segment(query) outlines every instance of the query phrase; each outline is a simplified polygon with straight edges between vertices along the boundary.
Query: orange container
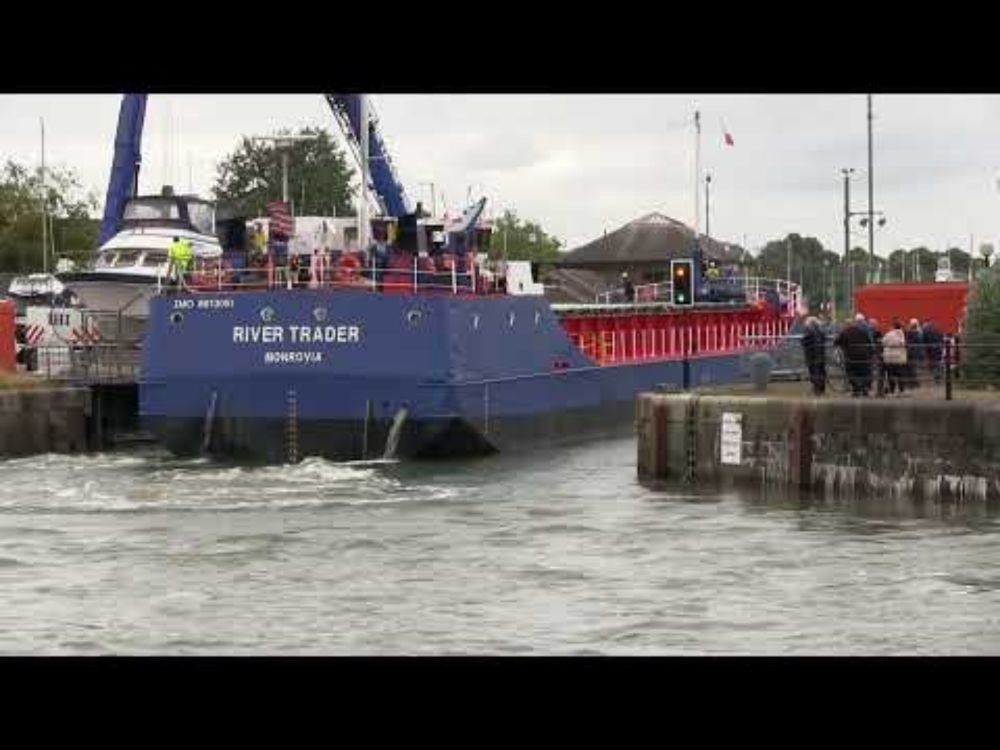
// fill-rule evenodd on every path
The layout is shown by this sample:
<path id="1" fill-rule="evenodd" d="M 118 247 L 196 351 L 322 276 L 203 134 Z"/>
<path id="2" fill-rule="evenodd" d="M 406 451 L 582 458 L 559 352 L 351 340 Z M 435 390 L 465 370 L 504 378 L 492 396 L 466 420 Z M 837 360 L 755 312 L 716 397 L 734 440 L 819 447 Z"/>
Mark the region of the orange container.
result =
<path id="1" fill-rule="evenodd" d="M 16 370 L 15 320 L 16 307 L 14 303 L 8 300 L 0 300 L 0 372 L 12 372 Z"/>
<path id="2" fill-rule="evenodd" d="M 947 334 L 956 334 L 965 316 L 965 308 L 969 292 L 969 284 L 961 282 L 904 283 L 873 284 L 858 288 L 855 293 L 855 308 L 867 317 L 874 317 L 878 319 L 880 329 L 886 332 L 891 327 L 893 319 L 898 317 L 905 326 L 912 317 L 922 322 L 929 318 L 941 332 Z"/>

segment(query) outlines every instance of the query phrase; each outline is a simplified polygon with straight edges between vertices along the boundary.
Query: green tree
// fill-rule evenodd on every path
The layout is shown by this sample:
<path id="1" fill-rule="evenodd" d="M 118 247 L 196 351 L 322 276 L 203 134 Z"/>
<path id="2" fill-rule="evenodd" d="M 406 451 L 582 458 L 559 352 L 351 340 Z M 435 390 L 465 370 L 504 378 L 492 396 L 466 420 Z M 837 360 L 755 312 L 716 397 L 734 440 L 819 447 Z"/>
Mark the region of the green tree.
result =
<path id="1" fill-rule="evenodd" d="M 842 264 L 840 257 L 835 253 L 826 249 L 816 237 L 804 237 L 796 233 L 791 233 L 782 239 L 770 241 L 765 245 L 757 259 L 753 271 L 758 275 L 766 278 L 785 279 L 790 273 L 791 280 L 802 285 L 804 295 L 812 311 L 817 312 L 821 304 L 834 301 L 841 310 L 844 303 Z"/>
<path id="2" fill-rule="evenodd" d="M 494 221 L 491 245 L 491 256 L 498 258 L 504 257 L 509 260 L 527 260 L 543 264 L 552 264 L 558 260 L 561 243 L 557 238 L 544 232 L 538 223 L 521 219 L 512 211 L 507 209 L 503 215 Z"/>
<path id="3" fill-rule="evenodd" d="M 963 376 L 968 387 L 977 388 L 1000 386 L 1000 272 L 994 267 L 979 273 L 969 294 L 964 332 L 964 340 L 968 347 L 963 349 Z"/>
<path id="4" fill-rule="evenodd" d="M 926 247 L 921 246 L 908 251 L 906 277 L 908 282 L 933 282 L 937 268 L 937 255 Z"/>
<path id="5" fill-rule="evenodd" d="M 42 270 L 42 226 L 43 207 L 47 208 L 50 221 L 46 231 L 51 233 L 52 266 L 56 257 L 70 257 L 79 262 L 88 260 L 96 248 L 99 222 L 89 215 L 100 205 L 93 191 L 85 193 L 74 170 L 58 167 L 46 169 L 44 188 L 40 169 L 32 170 L 9 160 L 0 171 L 0 270 L 7 272 L 26 272 Z"/>
<path id="6" fill-rule="evenodd" d="M 897 248 L 889 254 L 887 261 L 884 281 L 901 282 L 909 278 L 912 272 L 907 264 L 907 260 L 908 254 L 906 248 Z"/>
<path id="7" fill-rule="evenodd" d="M 280 147 L 269 141 L 255 141 L 245 136 L 238 147 L 219 164 L 213 192 L 217 201 L 251 215 L 260 216 L 266 212 L 266 203 L 282 199 L 282 150 L 288 150 L 288 196 L 297 215 L 316 215 L 327 216 L 334 212 L 339 216 L 354 216 L 351 182 L 353 172 L 344 153 L 325 129 L 299 128 L 297 135 L 317 136 L 313 139 L 298 141 Z M 288 135 L 290 131 L 282 130 L 277 135 Z"/>
<path id="8" fill-rule="evenodd" d="M 969 271 L 971 257 L 968 252 L 956 247 L 951 247 L 946 253 L 949 259 L 951 271 L 954 277 L 958 279 L 968 279 Z"/>

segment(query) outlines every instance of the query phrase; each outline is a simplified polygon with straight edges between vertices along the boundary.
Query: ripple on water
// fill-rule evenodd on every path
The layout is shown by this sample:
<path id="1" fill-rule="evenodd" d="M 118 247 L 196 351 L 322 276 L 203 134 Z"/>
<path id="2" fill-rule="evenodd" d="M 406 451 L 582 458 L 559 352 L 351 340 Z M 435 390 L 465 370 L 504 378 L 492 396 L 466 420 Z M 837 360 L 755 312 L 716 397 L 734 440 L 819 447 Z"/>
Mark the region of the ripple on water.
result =
<path id="1" fill-rule="evenodd" d="M 764 499 L 644 487 L 635 480 L 633 439 L 533 455 L 438 463 L 332 462 L 312 457 L 295 466 L 254 466 L 175 459 L 159 452 L 45 457 L 7 461 L 0 501 L 0 649 L 18 653 L 584 653 L 992 653 L 1000 644 L 991 627 L 1000 612 L 994 536 L 1000 526 L 987 510 L 888 516 L 870 506 L 809 504 L 778 497 Z"/>
<path id="2" fill-rule="evenodd" d="M 271 510 L 321 509 L 329 507 L 448 502 L 462 497 L 461 487 L 407 484 L 385 472 L 396 464 L 390 461 L 338 463 L 311 457 L 294 466 L 220 466 L 203 459 L 184 461 L 134 457 L 118 458 L 55 455 L 45 457 L 40 481 L 37 465 L 20 460 L 13 462 L 16 469 L 31 467 L 31 472 L 14 480 L 0 496 L 0 513 L 55 514 L 178 512 L 236 512 L 254 509 Z M 82 482 L 66 483 L 64 474 L 87 477 Z M 135 472 L 141 481 L 125 481 L 130 470 L 149 469 Z"/>

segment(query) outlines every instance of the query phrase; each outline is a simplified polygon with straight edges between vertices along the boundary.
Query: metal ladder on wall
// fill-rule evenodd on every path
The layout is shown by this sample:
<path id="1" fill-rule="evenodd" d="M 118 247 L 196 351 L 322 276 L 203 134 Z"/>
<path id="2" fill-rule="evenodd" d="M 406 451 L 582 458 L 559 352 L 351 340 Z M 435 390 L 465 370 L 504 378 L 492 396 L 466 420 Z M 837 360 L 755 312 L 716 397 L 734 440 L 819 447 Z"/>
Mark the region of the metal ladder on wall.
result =
<path id="1" fill-rule="evenodd" d="M 288 463 L 293 464 L 298 463 L 299 448 L 298 443 L 297 397 L 295 389 L 290 389 L 287 393 L 286 448 L 286 456 Z"/>

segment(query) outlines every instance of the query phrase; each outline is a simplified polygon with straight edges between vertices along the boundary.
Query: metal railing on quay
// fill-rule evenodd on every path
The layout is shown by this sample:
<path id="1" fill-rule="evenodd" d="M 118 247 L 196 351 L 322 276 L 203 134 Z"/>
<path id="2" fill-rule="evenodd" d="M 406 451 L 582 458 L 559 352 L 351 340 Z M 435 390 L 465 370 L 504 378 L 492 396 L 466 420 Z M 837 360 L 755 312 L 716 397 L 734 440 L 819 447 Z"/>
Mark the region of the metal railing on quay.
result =
<path id="1" fill-rule="evenodd" d="M 68 347 L 44 346 L 35 350 L 35 374 L 48 380 L 82 384 L 135 382 L 139 376 L 142 352 L 140 348 L 123 346 L 116 343 L 100 343 Z"/>
<path id="2" fill-rule="evenodd" d="M 745 336 L 744 366 L 748 373 L 751 369 L 749 363 L 755 354 L 764 354 L 770 359 L 769 374 L 776 379 L 794 379 L 814 382 L 824 392 L 862 397 L 897 397 L 909 395 L 925 398 L 953 400 L 956 391 L 1000 392 L 1000 337 L 995 341 L 964 341 L 945 335 L 939 343 L 910 342 L 903 347 L 891 347 L 888 356 L 886 347 L 880 342 L 835 345 L 836 337 L 825 333 L 821 357 L 813 345 L 807 353 L 801 333 L 781 336 Z"/>

